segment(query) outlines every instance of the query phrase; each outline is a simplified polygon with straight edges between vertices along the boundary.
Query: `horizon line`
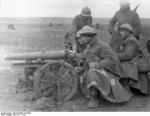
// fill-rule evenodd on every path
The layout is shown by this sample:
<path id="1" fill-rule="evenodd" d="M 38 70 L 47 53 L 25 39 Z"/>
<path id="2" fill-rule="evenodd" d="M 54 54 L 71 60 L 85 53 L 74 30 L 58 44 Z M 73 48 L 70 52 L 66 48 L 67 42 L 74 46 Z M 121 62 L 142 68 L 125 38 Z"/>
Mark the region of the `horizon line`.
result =
<path id="1" fill-rule="evenodd" d="M 48 16 L 50 17 L 42 16 L 30 16 L 24 17 L 26 16 L 22 17 L 24 16 L 15 16 L 11 17 L 7 16 L 0 16 L 0 18 L 75 18 L 73 17 L 68 17 L 54 16 L 55 17 Z M 94 18 L 105 18 L 109 19 L 113 17 L 91 17 Z M 150 18 L 144 17 L 140 17 L 140 19 L 150 19 Z"/>

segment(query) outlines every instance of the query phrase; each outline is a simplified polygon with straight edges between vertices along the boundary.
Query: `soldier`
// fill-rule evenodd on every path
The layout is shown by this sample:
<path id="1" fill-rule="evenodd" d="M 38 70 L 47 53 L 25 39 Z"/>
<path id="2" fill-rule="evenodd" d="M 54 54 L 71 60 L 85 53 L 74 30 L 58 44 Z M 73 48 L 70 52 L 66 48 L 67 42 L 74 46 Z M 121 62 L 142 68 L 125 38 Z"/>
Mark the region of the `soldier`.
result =
<path id="1" fill-rule="evenodd" d="M 120 63 L 116 54 L 112 51 L 110 47 L 101 41 L 96 38 L 97 33 L 96 32 L 92 27 L 88 26 L 84 26 L 78 33 L 81 37 L 78 42 L 82 45 L 87 45 L 87 48 L 82 52 L 84 53 L 77 53 L 77 57 L 81 56 L 85 58 L 88 64 L 89 67 L 90 68 L 83 73 L 82 73 L 80 81 L 81 80 L 83 80 L 81 85 L 84 95 L 90 99 L 88 105 L 88 107 L 94 108 L 99 106 L 99 101 L 101 98 L 102 97 L 107 100 L 111 102 L 116 103 L 128 102 L 130 99 L 132 95 L 124 87 L 119 81 L 123 79 L 128 79 L 128 77 L 126 73 Z M 75 69 L 78 70 L 76 71 L 82 72 L 81 68 L 81 67 Z"/>
<path id="2" fill-rule="evenodd" d="M 132 83 L 128 81 L 129 87 L 131 87 L 137 89 L 142 93 L 147 94 L 149 94 L 148 83 L 148 76 L 146 72 L 148 72 L 150 71 L 149 62 L 144 59 L 144 56 L 141 48 L 140 47 L 139 43 L 135 37 L 134 37 L 133 33 L 134 33 L 131 25 L 127 24 L 122 24 L 124 25 L 120 26 L 119 31 L 121 38 L 120 52 L 116 54 L 118 55 L 118 57 L 122 64 L 128 74 L 129 78 L 132 78 L 134 83 Z M 146 62 L 147 65 L 145 65 Z M 144 66 L 143 64 L 144 63 Z"/>
<path id="3" fill-rule="evenodd" d="M 76 38 L 76 34 L 83 26 L 87 25 L 92 26 L 92 21 L 91 10 L 87 7 L 86 7 L 82 9 L 80 14 L 74 17 L 73 21 L 72 22 L 72 28 L 70 33 L 72 42 L 73 42 L 74 45 L 75 43 L 77 50 L 77 52 L 81 52 L 83 50 L 79 50 L 83 48 L 83 46 L 81 47 L 78 42 Z"/>
<path id="4" fill-rule="evenodd" d="M 139 40 L 140 38 L 141 28 L 141 24 L 139 16 L 134 9 L 133 12 L 130 8 L 130 2 L 127 0 L 121 0 L 120 3 L 120 10 L 115 13 L 115 14 L 110 21 L 109 26 L 109 31 L 111 35 L 112 33 L 112 39 L 110 41 L 110 46 L 111 46 L 113 50 L 117 51 L 118 47 L 117 49 L 117 46 L 114 46 L 114 43 L 120 44 L 120 40 L 119 39 L 120 37 L 118 33 L 116 33 L 118 32 L 114 33 L 114 28 L 117 23 L 117 27 L 116 31 L 118 31 L 118 28 L 123 24 L 127 23 L 131 25 L 133 29 L 133 34 L 135 37 L 135 38 Z"/>
<path id="5" fill-rule="evenodd" d="M 116 12 L 112 19 L 110 20 L 109 27 L 109 32 L 112 33 L 114 29 L 115 24 L 118 23 L 118 28 L 123 24 L 127 23 L 131 25 L 133 29 L 133 33 L 137 39 L 139 39 L 139 35 L 141 31 L 141 24 L 139 16 L 134 10 L 132 10 L 134 11 L 130 10 L 130 2 L 127 0 L 121 0 L 120 3 L 120 10 Z"/>

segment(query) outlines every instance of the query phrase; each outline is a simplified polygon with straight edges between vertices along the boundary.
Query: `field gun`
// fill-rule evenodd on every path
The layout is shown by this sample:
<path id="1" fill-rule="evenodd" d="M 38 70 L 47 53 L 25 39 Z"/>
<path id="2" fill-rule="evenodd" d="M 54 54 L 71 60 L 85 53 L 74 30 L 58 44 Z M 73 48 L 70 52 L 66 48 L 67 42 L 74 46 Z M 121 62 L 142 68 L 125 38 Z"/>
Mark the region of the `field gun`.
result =
<path id="1" fill-rule="evenodd" d="M 72 55 L 76 52 L 72 50 L 73 48 L 71 41 L 69 38 L 68 34 L 66 34 L 65 37 L 65 41 L 64 43 L 65 49 L 60 51 L 50 51 L 34 52 L 20 53 L 16 53 L 10 54 L 5 57 L 5 60 L 13 61 L 12 64 L 13 67 L 22 68 L 26 69 L 25 70 L 25 75 L 28 76 L 34 73 L 35 70 L 39 67 L 47 63 L 51 60 L 63 60 L 70 63 L 71 59 L 75 56 Z"/>
<path id="2" fill-rule="evenodd" d="M 87 60 L 86 62 L 87 55 L 78 53 L 74 50 L 71 42 L 68 35 L 66 35 L 65 38 L 65 49 L 61 51 L 59 51 L 35 52 L 10 54 L 4 59 L 7 60 L 13 61 L 12 66 L 20 68 L 24 68 L 25 77 L 26 83 L 30 83 L 30 81 L 32 86 L 35 93 L 36 93 L 34 98 L 32 99 L 36 99 L 45 96 L 50 96 L 48 95 L 56 96 L 61 100 L 65 101 L 71 99 L 77 92 L 79 85 L 80 72 L 81 73 L 89 69 Z M 81 72 L 76 71 L 76 66 L 82 68 Z"/>
<path id="3" fill-rule="evenodd" d="M 50 60 L 67 60 L 69 56 L 69 58 L 72 58 L 73 57 L 73 53 L 76 51 L 66 50 L 68 51 L 64 50 L 65 51 L 61 50 L 63 51 L 55 51 L 47 52 L 49 51 L 41 52 L 36 52 L 20 53 L 10 54 L 7 56 L 6 56 L 5 60 L 17 61 L 16 63 L 12 63 L 12 66 L 19 67 L 27 68 L 30 67 L 37 67 L 46 63 Z M 20 62 L 19 63 L 18 61 L 22 61 Z"/>
<path id="4" fill-rule="evenodd" d="M 5 60 L 9 60 L 12 61 L 12 66 L 18 68 L 24 68 L 25 77 L 28 78 L 29 76 L 33 76 L 33 75 L 37 68 L 42 66 L 49 62 L 51 60 L 61 60 L 68 61 L 68 60 L 73 58 L 73 53 L 76 52 L 71 50 L 65 49 L 67 50 L 57 51 L 52 51 L 38 52 L 34 52 L 20 53 L 10 54 L 7 56 L 6 56 Z"/>
<path id="5" fill-rule="evenodd" d="M 51 93 L 55 93 L 57 90 L 57 95 L 62 97 L 58 97 L 64 100 L 70 99 L 76 92 L 78 87 L 77 78 L 74 78 L 74 67 L 77 65 L 75 60 L 75 56 L 76 52 L 73 48 L 72 44 L 68 36 L 66 34 L 64 43 L 65 45 L 65 49 L 60 51 L 54 51 L 36 52 L 18 53 L 10 54 L 4 58 L 7 60 L 12 61 L 12 66 L 15 67 L 20 68 L 24 68 L 25 80 L 27 80 L 26 83 L 32 82 L 32 87 L 34 88 L 36 95 L 36 97 L 48 96 L 47 94 L 51 92 Z M 64 85 L 67 85 L 67 89 L 62 90 Z M 57 84 L 57 88 L 54 88 L 54 91 L 52 92 L 53 89 L 52 88 L 56 86 Z M 66 80 L 68 81 L 63 81 Z M 64 83 L 66 84 L 61 84 Z"/>

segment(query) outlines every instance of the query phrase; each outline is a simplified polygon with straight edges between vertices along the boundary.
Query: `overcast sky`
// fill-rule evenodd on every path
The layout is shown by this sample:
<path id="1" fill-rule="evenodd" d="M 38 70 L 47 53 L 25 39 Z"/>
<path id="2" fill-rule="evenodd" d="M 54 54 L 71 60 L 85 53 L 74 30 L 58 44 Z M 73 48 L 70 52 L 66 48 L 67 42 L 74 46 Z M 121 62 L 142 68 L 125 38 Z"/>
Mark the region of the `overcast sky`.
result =
<path id="1" fill-rule="evenodd" d="M 0 16 L 3 17 L 73 17 L 80 12 L 83 7 L 88 6 L 90 7 L 92 11 L 92 15 L 95 17 L 112 17 L 116 11 L 117 10 L 119 9 L 119 1 L 121 0 L 0 0 Z M 140 4 L 140 6 L 137 11 L 139 13 L 140 17 L 149 18 L 150 18 L 150 12 L 149 14 L 150 6 L 150 0 L 130 0 L 131 2 L 131 6 L 132 10 L 137 4 Z"/>

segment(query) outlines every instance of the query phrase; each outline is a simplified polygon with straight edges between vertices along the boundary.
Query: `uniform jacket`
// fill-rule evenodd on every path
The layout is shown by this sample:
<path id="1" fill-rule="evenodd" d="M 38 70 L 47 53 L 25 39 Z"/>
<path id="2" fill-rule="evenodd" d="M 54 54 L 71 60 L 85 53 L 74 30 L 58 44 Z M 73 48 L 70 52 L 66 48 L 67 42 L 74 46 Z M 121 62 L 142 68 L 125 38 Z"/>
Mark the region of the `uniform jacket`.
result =
<path id="1" fill-rule="evenodd" d="M 102 42 L 97 39 L 94 40 L 89 44 L 91 48 L 87 50 L 87 48 L 84 52 L 84 54 L 88 54 L 87 55 L 86 59 L 87 58 L 89 57 L 87 56 L 91 53 L 97 57 L 97 59 L 100 59 L 96 61 L 99 65 L 99 68 L 103 68 L 109 71 L 114 74 L 118 75 L 120 77 L 125 77 L 126 79 L 127 75 L 120 63 L 120 62 L 115 52 L 112 51 L 110 47 L 103 42 Z M 90 50 L 90 53 L 89 52 Z"/>
<path id="2" fill-rule="evenodd" d="M 130 35 L 130 36 L 126 38 L 126 40 L 121 39 L 122 41 L 119 47 L 120 51 L 120 53 L 117 53 L 119 59 L 122 63 L 122 65 L 128 74 L 129 78 L 135 80 L 135 81 L 139 81 L 138 68 L 137 62 L 140 56 L 143 56 L 143 54 L 139 44 L 135 37 L 132 36 L 134 35 Z"/>
<path id="3" fill-rule="evenodd" d="M 92 17 L 84 17 L 80 15 L 76 15 L 78 16 L 75 16 L 72 22 L 71 35 L 71 41 L 72 39 L 73 43 L 76 43 L 75 36 L 76 38 L 76 34 L 83 26 L 87 25 L 92 26 Z"/>
<path id="4" fill-rule="evenodd" d="M 119 27 L 123 24 L 127 23 L 131 25 L 133 28 L 133 32 L 136 37 L 138 37 L 141 31 L 141 24 L 139 16 L 135 11 L 130 10 L 130 8 L 124 11 L 121 10 L 117 11 L 110 21 L 109 26 L 110 29 L 113 29 L 116 23 L 118 23 L 118 27 Z"/>
<path id="5" fill-rule="evenodd" d="M 128 78 L 127 74 L 124 69 L 121 65 L 119 60 L 118 59 L 116 54 L 111 50 L 109 46 L 108 46 L 104 43 L 96 39 L 89 43 L 90 49 L 86 48 L 86 50 L 82 53 L 86 55 L 87 54 L 86 58 L 89 59 L 90 56 L 95 55 L 96 59 L 96 61 L 92 61 L 98 63 L 99 65 L 100 66 L 95 68 L 97 69 L 90 69 L 86 72 L 84 74 L 82 77 L 86 77 L 83 79 L 82 90 L 83 92 L 87 97 L 90 96 L 89 92 L 89 88 L 92 86 L 96 87 L 100 92 L 103 98 L 111 102 L 116 103 L 127 102 L 131 99 L 132 95 L 120 84 L 121 79 L 125 79 Z M 90 50 L 90 53 L 89 51 Z M 101 100 L 101 97 L 100 98 Z"/>
<path id="6" fill-rule="evenodd" d="M 142 54 L 142 49 L 141 49 L 139 44 L 135 37 L 131 36 L 126 39 L 126 40 L 122 42 L 121 49 L 122 52 L 117 54 L 119 55 L 118 56 L 120 60 L 122 63 L 122 65 L 128 74 L 128 76 L 134 80 L 136 81 L 130 86 L 139 90 L 143 93 L 145 94 L 149 94 L 150 93 L 150 89 L 148 85 L 147 74 L 148 73 L 143 73 L 144 72 L 149 71 L 150 67 L 149 69 L 149 62 L 148 62 L 149 60 L 145 58 L 144 57 L 143 52 Z M 143 72 L 141 73 L 139 72 Z"/>
<path id="7" fill-rule="evenodd" d="M 121 53 L 118 53 L 118 57 L 120 61 L 130 61 L 134 59 L 139 56 L 143 56 L 142 50 L 141 50 L 139 42 L 137 41 L 135 37 L 131 36 L 129 37 L 124 41 L 123 40 L 121 47 L 120 45 L 120 49 Z"/>

